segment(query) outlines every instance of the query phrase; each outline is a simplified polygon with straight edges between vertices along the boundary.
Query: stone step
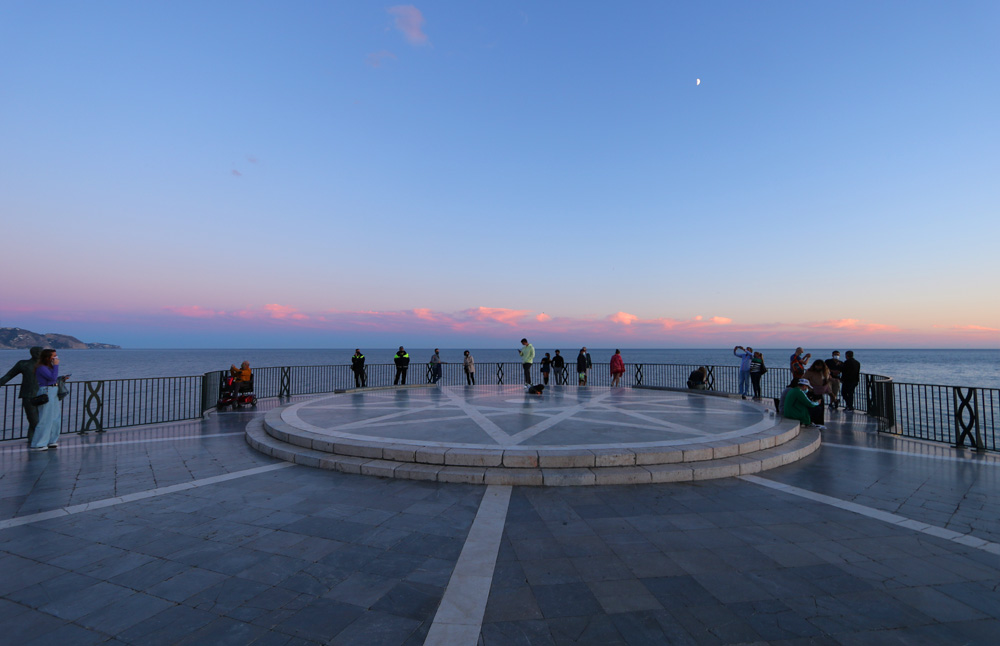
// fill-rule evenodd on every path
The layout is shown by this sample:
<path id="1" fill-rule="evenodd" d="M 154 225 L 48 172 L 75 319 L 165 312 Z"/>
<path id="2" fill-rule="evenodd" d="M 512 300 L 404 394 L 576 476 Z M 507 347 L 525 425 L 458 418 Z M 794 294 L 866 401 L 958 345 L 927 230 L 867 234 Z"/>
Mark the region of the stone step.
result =
<path id="1" fill-rule="evenodd" d="M 264 419 L 257 417 L 246 427 L 246 440 L 251 447 L 273 457 L 306 466 L 362 475 L 457 483 L 550 486 L 606 485 L 676 482 L 713 479 L 758 473 L 802 459 L 818 449 L 821 443 L 819 431 L 811 428 L 801 429 L 796 424 L 791 438 L 779 444 L 740 454 L 666 463 L 596 466 L 590 466 L 544 467 L 539 465 L 520 467 L 497 465 L 460 465 L 423 463 L 412 460 L 387 459 L 384 452 L 377 457 L 338 454 L 280 440 L 266 430 Z"/>

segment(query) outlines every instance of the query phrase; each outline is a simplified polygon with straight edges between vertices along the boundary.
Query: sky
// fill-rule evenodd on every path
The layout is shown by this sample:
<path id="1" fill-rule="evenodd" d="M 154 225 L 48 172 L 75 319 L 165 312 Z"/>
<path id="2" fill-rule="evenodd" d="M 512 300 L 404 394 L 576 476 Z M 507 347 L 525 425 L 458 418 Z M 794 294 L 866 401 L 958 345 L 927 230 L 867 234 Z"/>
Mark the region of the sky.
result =
<path id="1" fill-rule="evenodd" d="M 1000 151 L 1000 2 L 633 1 L 615 4 L 497 1 L 442 2 L 28 1 L 0 0 L 0 324 L 132 347 L 507 346 L 526 336 L 536 343 L 645 348 L 764 346 L 1000 348 L 999 255 Z"/>

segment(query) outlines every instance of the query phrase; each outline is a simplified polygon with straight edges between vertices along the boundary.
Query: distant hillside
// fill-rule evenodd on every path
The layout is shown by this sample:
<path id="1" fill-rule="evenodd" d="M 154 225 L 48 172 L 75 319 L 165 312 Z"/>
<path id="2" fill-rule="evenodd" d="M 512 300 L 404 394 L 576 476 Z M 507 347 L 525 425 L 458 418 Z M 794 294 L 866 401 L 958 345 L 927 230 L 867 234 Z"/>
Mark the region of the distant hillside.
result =
<path id="1" fill-rule="evenodd" d="M 38 346 L 56 349 L 120 349 L 120 346 L 101 343 L 85 343 L 72 336 L 52 333 L 41 334 L 18 328 L 0 328 L 0 349 L 27 349 L 33 346 Z"/>

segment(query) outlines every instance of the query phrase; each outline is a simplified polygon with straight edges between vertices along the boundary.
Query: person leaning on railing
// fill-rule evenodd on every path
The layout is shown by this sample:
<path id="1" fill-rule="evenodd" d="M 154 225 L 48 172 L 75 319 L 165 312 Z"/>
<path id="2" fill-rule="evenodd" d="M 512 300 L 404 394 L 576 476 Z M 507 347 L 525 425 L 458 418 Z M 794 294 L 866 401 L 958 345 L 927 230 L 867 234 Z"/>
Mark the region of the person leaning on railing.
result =
<path id="1" fill-rule="evenodd" d="M 30 358 L 18 361 L 0 380 L 0 386 L 5 385 L 17 375 L 21 375 L 21 386 L 19 392 L 19 397 L 22 401 L 22 409 L 28 421 L 28 440 L 30 444 L 39 420 L 39 408 L 30 402 L 37 395 L 38 385 L 35 373 L 36 366 L 43 350 L 41 346 L 34 346 L 29 349 Z"/>

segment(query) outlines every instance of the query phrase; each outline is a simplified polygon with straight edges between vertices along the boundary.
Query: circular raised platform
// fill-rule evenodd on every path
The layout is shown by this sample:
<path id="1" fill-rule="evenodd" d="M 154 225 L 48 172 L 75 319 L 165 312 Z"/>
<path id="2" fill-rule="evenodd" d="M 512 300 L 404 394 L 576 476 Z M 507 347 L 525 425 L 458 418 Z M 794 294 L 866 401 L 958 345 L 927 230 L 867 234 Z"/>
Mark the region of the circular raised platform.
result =
<path id="1" fill-rule="evenodd" d="M 457 482 L 549 485 L 608 484 L 689 480 L 754 473 L 805 457 L 819 446 L 818 432 L 801 433 L 797 423 L 779 418 L 755 403 L 695 393 L 630 388 L 564 387 L 549 388 L 541 395 L 528 394 L 521 386 L 449 386 L 366 389 L 321 396 L 270 411 L 262 420 L 247 427 L 249 444 L 274 456 L 307 465 L 373 475 Z"/>

